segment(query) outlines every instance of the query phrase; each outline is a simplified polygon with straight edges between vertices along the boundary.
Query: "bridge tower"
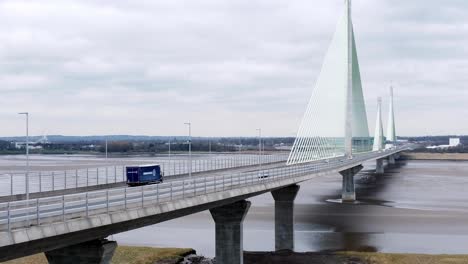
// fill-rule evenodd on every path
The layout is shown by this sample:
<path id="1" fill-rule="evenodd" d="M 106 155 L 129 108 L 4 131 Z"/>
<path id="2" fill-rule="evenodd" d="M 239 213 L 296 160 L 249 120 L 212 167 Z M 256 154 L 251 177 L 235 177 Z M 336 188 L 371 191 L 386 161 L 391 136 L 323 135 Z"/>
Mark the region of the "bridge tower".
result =
<path id="1" fill-rule="evenodd" d="M 346 0 L 346 7 L 337 25 L 336 30 L 326 55 L 316 84 L 304 115 L 288 160 L 287 164 L 292 165 L 341 156 L 352 158 L 353 153 L 370 151 L 372 147 L 368 126 L 366 110 L 363 93 L 357 52 L 351 13 L 351 0 Z"/>
<path id="2" fill-rule="evenodd" d="M 395 123 L 394 112 L 394 97 L 393 88 L 391 85 L 390 90 L 390 94 L 389 113 L 388 117 L 387 134 L 387 140 L 390 144 L 392 147 L 396 140 L 397 140 L 396 135 Z"/>
<path id="3" fill-rule="evenodd" d="M 395 124 L 394 113 L 394 99 L 393 86 L 390 86 L 390 95 L 389 112 L 387 130 L 387 143 L 386 147 L 389 148 L 393 147 L 396 143 L 397 139 L 396 134 Z M 391 155 L 388 158 L 388 164 L 395 164 L 395 156 Z"/>
<path id="4" fill-rule="evenodd" d="M 379 96 L 378 100 L 377 109 L 377 115 L 375 131 L 374 138 L 373 151 L 381 151 L 384 147 L 384 140 L 383 127 L 381 113 L 381 108 L 382 100 Z"/>
<path id="5" fill-rule="evenodd" d="M 385 138 L 383 132 L 383 128 L 381 112 L 382 104 L 382 100 L 379 96 L 378 100 L 377 109 L 378 107 L 377 113 L 377 117 L 375 130 L 374 139 L 373 151 L 382 151 L 384 147 Z M 383 159 L 380 159 L 376 160 L 376 173 L 379 174 L 383 174 L 384 172 L 384 161 Z"/>
<path id="6" fill-rule="evenodd" d="M 343 14 L 338 22 L 334 36 L 324 59 L 323 65 L 299 129 L 298 133 L 287 162 L 288 165 L 298 164 L 338 157 L 354 158 L 352 153 L 372 151 L 372 145 L 369 133 L 366 110 L 364 99 L 358 58 L 352 20 L 351 0 L 346 0 Z M 342 201 L 355 201 L 354 175 L 361 170 L 363 166 L 353 167 L 339 173 L 343 176 L 343 184 Z"/>
<path id="7" fill-rule="evenodd" d="M 352 147 L 353 129 L 352 131 L 353 117 L 353 63 L 354 41 L 353 28 L 352 23 L 351 0 L 345 0 L 346 4 L 347 43 L 347 67 L 348 65 L 347 74 L 346 97 L 345 132 L 345 143 L 344 150 L 345 154 L 348 158 L 352 158 L 353 149 Z M 362 94 L 362 88 L 361 91 Z"/>

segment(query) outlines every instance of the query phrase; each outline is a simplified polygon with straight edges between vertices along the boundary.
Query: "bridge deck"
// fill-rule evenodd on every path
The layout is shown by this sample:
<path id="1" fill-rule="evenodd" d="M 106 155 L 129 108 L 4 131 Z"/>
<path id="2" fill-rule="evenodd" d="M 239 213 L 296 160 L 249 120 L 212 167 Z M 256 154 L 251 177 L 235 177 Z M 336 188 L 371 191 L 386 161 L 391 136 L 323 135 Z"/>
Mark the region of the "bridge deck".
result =
<path id="1" fill-rule="evenodd" d="M 30 194 L 30 198 L 38 198 L 56 195 L 61 195 L 95 190 L 123 186 L 125 182 L 125 166 L 121 165 L 103 167 L 71 169 L 62 171 L 34 171 L 29 173 Z M 192 160 L 192 170 L 193 174 L 197 174 L 212 171 L 220 171 L 244 167 L 255 166 L 262 162 L 266 164 L 286 161 L 287 155 L 276 154 L 274 155 L 227 155 L 218 156 L 214 155 L 197 157 Z M 26 173 L 12 173 L 0 174 L 0 202 L 4 202 L 25 199 L 25 185 Z M 187 159 L 166 159 L 162 160 L 159 159 L 150 161 L 126 161 L 130 164 L 151 163 L 160 164 L 166 177 L 182 178 L 187 175 L 190 167 Z M 118 164 L 123 161 L 117 160 Z"/>
<path id="2" fill-rule="evenodd" d="M 253 171 L 247 171 L 218 177 L 212 176 L 133 188 L 121 188 L 39 199 L 0 204 L 0 231 L 0 251 L 8 250 L 9 254 L 0 254 L 0 261 L 17 257 L 21 254 L 31 254 L 69 245 L 149 225 L 205 210 L 244 199 L 287 186 L 309 180 L 316 177 L 342 171 L 360 165 L 366 161 L 379 159 L 403 151 L 406 147 L 379 152 L 373 152 L 356 155 L 353 159 L 337 158 L 329 162 L 311 163 Z"/>
<path id="3" fill-rule="evenodd" d="M 50 191 L 35 193 L 30 194 L 30 199 L 34 199 L 57 196 L 82 193 L 101 190 L 106 190 L 111 189 L 122 188 L 127 186 L 126 182 L 121 181 L 119 182 L 106 184 L 94 185 L 83 187 L 64 189 L 54 191 Z M 227 175 L 255 170 L 257 170 L 260 168 L 258 164 L 253 165 L 241 166 L 232 168 L 216 169 L 193 173 L 191 177 L 197 178 L 201 177 L 218 176 Z M 18 201 L 27 199 L 25 194 L 18 194 L 16 195 L 6 196 L 0 197 L 0 203 L 5 202 L 11 202 Z M 189 179 L 189 174 L 182 174 L 178 175 L 165 176 L 164 182 L 179 181 Z M 284 166 L 285 161 L 281 161 L 279 162 L 275 162 L 262 164 L 262 169 L 268 169 L 275 168 L 280 166 Z"/>

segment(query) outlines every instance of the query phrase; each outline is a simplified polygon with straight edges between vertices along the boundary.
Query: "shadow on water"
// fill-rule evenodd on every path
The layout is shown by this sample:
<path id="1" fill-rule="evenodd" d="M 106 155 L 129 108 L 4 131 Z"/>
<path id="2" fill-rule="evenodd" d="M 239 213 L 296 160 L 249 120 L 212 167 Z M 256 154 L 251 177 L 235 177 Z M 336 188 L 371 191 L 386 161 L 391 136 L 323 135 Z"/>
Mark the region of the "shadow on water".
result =
<path id="1" fill-rule="evenodd" d="M 390 201 L 376 199 L 379 193 L 381 193 L 387 189 L 387 187 L 393 184 L 395 179 L 392 177 L 396 174 L 399 174 L 401 168 L 407 165 L 407 161 L 403 160 L 399 160 L 393 165 L 388 164 L 385 168 L 385 174 L 376 174 L 374 170 L 366 170 L 358 174 L 355 180 L 356 188 L 356 196 L 359 202 L 365 204 L 369 204 L 393 207 L 388 204 L 392 202 Z"/>
<path id="2" fill-rule="evenodd" d="M 389 205 L 392 201 L 377 199 L 378 194 L 386 190 L 386 188 L 392 184 L 394 179 L 393 175 L 400 173 L 400 168 L 401 168 L 407 165 L 407 162 L 403 160 L 404 161 L 397 161 L 397 163 L 393 165 L 388 164 L 385 168 L 385 174 L 377 174 L 374 169 L 368 170 L 364 170 L 359 173 L 355 176 L 355 181 L 356 201 L 352 203 L 344 203 L 347 205 L 363 205 L 367 204 L 393 207 Z M 339 190 L 332 194 L 328 195 L 324 195 L 320 197 L 321 200 L 329 202 L 337 203 L 341 203 L 341 199 L 338 198 L 341 196 L 341 190 Z"/>
<path id="3" fill-rule="evenodd" d="M 358 201 L 355 203 L 337 203 L 337 198 L 341 196 L 341 190 L 320 197 L 320 201 L 333 201 L 327 202 L 324 206 L 314 207 L 305 207 L 304 218 L 300 220 L 312 225 L 324 227 L 334 232 L 317 232 L 317 235 L 309 239 L 309 243 L 313 244 L 313 248 L 318 248 L 321 252 L 344 251 L 377 252 L 379 248 L 373 244 L 372 235 L 380 233 L 365 232 L 366 228 L 366 215 L 371 214 L 375 207 L 364 206 L 370 205 L 390 207 L 391 201 L 382 200 L 376 199 L 380 193 L 386 190 L 395 180 L 393 176 L 398 173 L 400 168 L 406 166 L 406 161 L 398 161 L 393 165 L 386 165 L 384 174 L 376 174 L 374 170 L 366 170 L 359 173 L 355 178 L 356 196 Z"/>

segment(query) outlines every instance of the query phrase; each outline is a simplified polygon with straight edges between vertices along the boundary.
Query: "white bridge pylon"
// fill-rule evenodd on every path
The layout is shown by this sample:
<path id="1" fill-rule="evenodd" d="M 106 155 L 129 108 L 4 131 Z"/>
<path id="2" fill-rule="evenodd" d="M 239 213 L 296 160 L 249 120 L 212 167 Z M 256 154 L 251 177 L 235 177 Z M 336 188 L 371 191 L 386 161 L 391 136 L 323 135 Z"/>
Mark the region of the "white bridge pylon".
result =
<path id="1" fill-rule="evenodd" d="M 385 139 L 383 131 L 383 127 L 381 111 L 382 100 L 379 96 L 378 101 L 378 107 L 376 123 L 373 146 L 373 151 L 379 151 L 383 150 L 385 143 Z"/>
<path id="2" fill-rule="evenodd" d="M 390 89 L 390 93 L 389 112 L 387 128 L 387 138 L 390 147 L 397 141 L 395 125 L 394 110 L 394 103 L 393 86 L 391 86 Z"/>
<path id="3" fill-rule="evenodd" d="M 306 111 L 304 115 L 287 163 L 289 165 L 302 163 L 345 155 L 351 157 L 353 152 L 364 152 L 372 150 L 372 140 L 369 136 L 369 131 L 363 93 L 358 59 L 351 16 L 351 5 L 350 0 L 346 0 L 346 7 L 337 25 L 336 31 L 325 57 L 320 74 L 318 78 Z"/>

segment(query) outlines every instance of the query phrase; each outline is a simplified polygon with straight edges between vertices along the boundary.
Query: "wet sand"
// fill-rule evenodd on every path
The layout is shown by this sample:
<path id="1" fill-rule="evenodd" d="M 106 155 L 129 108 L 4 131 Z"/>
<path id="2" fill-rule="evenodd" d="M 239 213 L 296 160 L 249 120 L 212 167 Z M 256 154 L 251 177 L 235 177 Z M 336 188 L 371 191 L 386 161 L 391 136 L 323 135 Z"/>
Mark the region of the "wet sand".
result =
<path id="1" fill-rule="evenodd" d="M 406 159 L 413 160 L 463 160 L 468 161 L 468 153 L 424 153 L 410 152 L 408 153 L 404 153 L 402 157 Z"/>

